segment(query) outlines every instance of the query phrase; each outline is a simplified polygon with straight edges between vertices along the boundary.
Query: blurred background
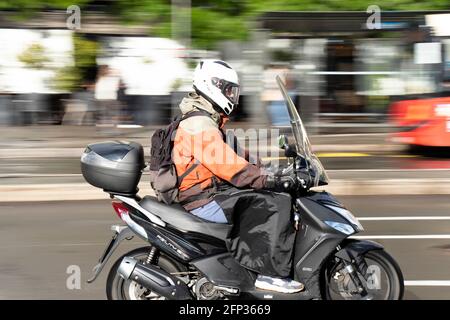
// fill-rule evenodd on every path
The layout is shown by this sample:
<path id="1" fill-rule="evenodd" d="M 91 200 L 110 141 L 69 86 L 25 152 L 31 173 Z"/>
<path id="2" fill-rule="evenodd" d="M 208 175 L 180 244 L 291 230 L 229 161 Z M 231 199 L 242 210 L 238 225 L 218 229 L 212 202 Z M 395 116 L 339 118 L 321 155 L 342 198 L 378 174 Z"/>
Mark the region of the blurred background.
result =
<path id="1" fill-rule="evenodd" d="M 380 1 L 376 6 L 384 11 L 376 21 L 367 1 L 350 2 L 324 1 L 319 6 L 313 1 L 201 1 L 197 0 L 78 1 L 78 21 L 69 8 L 74 3 L 65 0 L 41 1 L 0 1 L 0 91 L 1 95 L 0 124 L 11 126 L 44 125 L 133 125 L 146 126 L 167 123 L 174 114 L 180 96 L 191 89 L 192 71 L 200 58 L 219 58 L 229 61 L 241 74 L 243 94 L 236 120 L 261 124 L 283 124 L 283 114 L 277 110 L 274 75 L 283 74 L 287 79 L 288 86 L 297 103 L 302 106 L 305 119 L 316 132 L 357 131 L 385 131 L 391 104 L 396 101 L 442 97 L 448 96 L 450 76 L 450 33 L 447 21 L 448 17 L 446 1 Z"/>
<path id="2" fill-rule="evenodd" d="M 68 290 L 65 285 L 67 265 L 81 266 L 83 280 L 87 279 L 110 234 L 109 225 L 116 222 L 106 195 L 84 182 L 80 173 L 79 158 L 87 144 L 103 140 L 134 140 L 144 145 L 148 157 L 151 132 L 170 121 L 178 112 L 178 104 L 192 86 L 192 73 L 200 58 L 215 58 L 226 60 L 239 72 L 242 86 L 240 104 L 228 126 L 232 129 L 275 129 L 285 132 L 289 121 L 275 81 L 275 75 L 281 75 L 306 125 L 314 149 L 330 175 L 331 183 L 326 189 L 340 197 L 366 227 L 365 236 L 381 242 L 400 263 L 407 281 L 407 299 L 450 299 L 450 23 L 450 3 L 446 0 L 335 1 L 291 0 L 140 0 L 93 1 L 85 0 L 14 0 L 0 2 L 0 191 L 0 298 L 103 298 L 104 277 L 91 286 L 83 284 L 81 290 Z M 140 187 L 143 194 L 152 192 L 145 174 Z M 286 161 L 277 155 L 266 153 L 266 161 Z M 253 153 L 267 147 L 268 141 L 259 141 Z"/>

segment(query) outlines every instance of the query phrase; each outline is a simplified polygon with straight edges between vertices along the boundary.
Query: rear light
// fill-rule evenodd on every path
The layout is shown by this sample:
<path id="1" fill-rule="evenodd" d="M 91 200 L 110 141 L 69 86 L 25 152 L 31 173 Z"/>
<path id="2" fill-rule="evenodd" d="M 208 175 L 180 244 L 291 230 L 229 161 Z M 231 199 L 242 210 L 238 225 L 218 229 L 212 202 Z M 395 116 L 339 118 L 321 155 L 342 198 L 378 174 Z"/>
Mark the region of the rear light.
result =
<path id="1" fill-rule="evenodd" d="M 127 207 L 121 202 L 112 202 L 112 205 L 119 218 L 122 219 L 122 215 L 128 215 L 129 213 L 129 211 Z"/>

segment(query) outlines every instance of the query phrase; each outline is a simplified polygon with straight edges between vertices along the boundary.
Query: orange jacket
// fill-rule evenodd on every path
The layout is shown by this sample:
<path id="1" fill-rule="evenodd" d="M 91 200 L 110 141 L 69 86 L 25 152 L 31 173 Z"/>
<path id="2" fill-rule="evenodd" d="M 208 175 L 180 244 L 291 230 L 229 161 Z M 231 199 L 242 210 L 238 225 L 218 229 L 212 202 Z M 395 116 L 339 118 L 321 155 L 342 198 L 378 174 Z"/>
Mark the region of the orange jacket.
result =
<path id="1" fill-rule="evenodd" d="M 188 97 L 184 98 L 180 105 L 183 114 L 196 110 L 203 110 L 210 114 L 194 116 L 181 121 L 174 140 L 173 159 L 176 166 L 178 176 L 182 175 L 192 166 L 196 163 L 197 167 L 184 177 L 179 187 L 180 192 L 179 199 L 188 211 L 207 203 L 214 192 L 215 182 L 219 184 L 225 181 L 237 187 L 248 187 L 256 189 L 263 189 L 267 177 L 258 166 L 250 163 L 242 156 L 238 155 L 232 147 L 226 143 L 221 128 L 224 122 L 221 116 L 216 112 L 208 101 L 195 93 L 191 93 Z"/>

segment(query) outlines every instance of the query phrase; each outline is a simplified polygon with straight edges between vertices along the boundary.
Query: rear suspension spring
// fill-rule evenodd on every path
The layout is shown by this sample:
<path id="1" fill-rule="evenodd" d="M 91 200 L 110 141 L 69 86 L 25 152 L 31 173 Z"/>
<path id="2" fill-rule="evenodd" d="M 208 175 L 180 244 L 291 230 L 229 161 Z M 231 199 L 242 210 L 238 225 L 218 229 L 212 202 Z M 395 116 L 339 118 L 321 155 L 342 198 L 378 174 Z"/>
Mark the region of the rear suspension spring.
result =
<path id="1" fill-rule="evenodd" d="M 152 264 L 154 260 L 155 254 L 156 256 L 157 251 L 156 247 L 153 246 L 150 250 L 150 251 L 147 257 L 145 264 Z"/>

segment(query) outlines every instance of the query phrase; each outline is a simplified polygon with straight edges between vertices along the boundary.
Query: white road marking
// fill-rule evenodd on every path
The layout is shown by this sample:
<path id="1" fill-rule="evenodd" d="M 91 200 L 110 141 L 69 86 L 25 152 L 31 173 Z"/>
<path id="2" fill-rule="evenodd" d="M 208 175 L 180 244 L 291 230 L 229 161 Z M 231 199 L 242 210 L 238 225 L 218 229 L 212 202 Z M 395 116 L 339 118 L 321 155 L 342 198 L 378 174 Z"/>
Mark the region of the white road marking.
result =
<path id="1" fill-rule="evenodd" d="M 1 173 L 0 178 L 26 178 L 45 177 L 81 177 L 82 175 L 83 174 L 75 173 L 65 173 L 67 174 L 60 173 L 52 174 L 24 173 L 11 173 L 9 174 L 2 174 Z"/>
<path id="2" fill-rule="evenodd" d="M 405 281 L 404 282 L 405 286 L 450 286 L 450 280 L 409 280 Z"/>
<path id="3" fill-rule="evenodd" d="M 352 236 L 349 238 L 360 239 L 450 239 L 450 234 L 436 234 L 432 235 L 376 235 L 356 236 Z"/>
<path id="4" fill-rule="evenodd" d="M 120 124 L 115 126 L 118 128 L 141 128 L 144 126 L 140 125 L 137 125 L 133 124 L 135 125 L 130 124 L 126 125 L 128 124 Z"/>
<path id="5" fill-rule="evenodd" d="M 374 136 L 378 136 L 383 137 L 381 136 L 386 136 L 386 134 L 380 133 L 344 133 L 340 134 L 332 134 L 314 135 L 309 136 L 312 138 L 332 137 L 359 137 Z"/>
<path id="6" fill-rule="evenodd" d="M 387 216 L 383 217 L 379 216 L 381 217 L 358 217 L 356 218 L 360 221 L 399 221 L 418 220 L 450 220 L 450 216 Z"/>

